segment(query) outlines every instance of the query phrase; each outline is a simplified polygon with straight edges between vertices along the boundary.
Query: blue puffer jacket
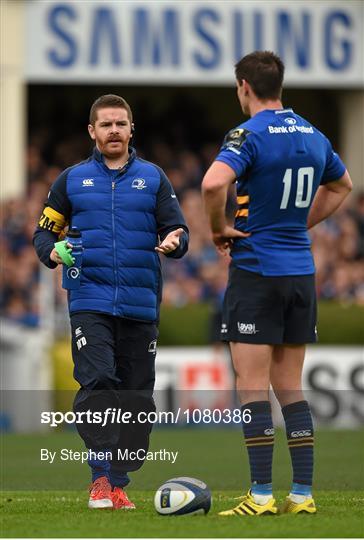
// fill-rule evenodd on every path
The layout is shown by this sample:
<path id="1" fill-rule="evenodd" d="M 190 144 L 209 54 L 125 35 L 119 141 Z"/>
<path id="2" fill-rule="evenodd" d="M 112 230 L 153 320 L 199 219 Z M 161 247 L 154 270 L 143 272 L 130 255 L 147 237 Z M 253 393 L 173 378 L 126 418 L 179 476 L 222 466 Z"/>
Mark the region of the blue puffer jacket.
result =
<path id="1" fill-rule="evenodd" d="M 188 232 L 178 203 L 168 179 L 159 167 L 136 156 L 135 150 L 131 149 L 128 162 L 121 171 L 114 171 L 107 168 L 100 153 L 96 150 L 90 159 L 64 171 L 53 185 L 42 217 L 48 212 L 57 217 L 57 213 L 81 231 L 84 249 L 81 283 L 80 289 L 69 291 L 69 312 L 86 311 L 96 311 L 126 318 L 147 321 L 157 321 L 161 292 L 161 276 L 159 256 L 155 251 L 159 234 L 162 238 L 172 230 L 182 226 Z M 48 256 L 54 244 L 46 246 L 46 235 L 57 232 L 57 219 L 52 231 L 49 218 L 45 228 L 42 218 L 33 239 L 38 253 L 45 264 L 53 266 Z M 188 234 L 184 234 L 180 248 L 173 255 L 177 257 L 182 256 L 187 249 Z"/>

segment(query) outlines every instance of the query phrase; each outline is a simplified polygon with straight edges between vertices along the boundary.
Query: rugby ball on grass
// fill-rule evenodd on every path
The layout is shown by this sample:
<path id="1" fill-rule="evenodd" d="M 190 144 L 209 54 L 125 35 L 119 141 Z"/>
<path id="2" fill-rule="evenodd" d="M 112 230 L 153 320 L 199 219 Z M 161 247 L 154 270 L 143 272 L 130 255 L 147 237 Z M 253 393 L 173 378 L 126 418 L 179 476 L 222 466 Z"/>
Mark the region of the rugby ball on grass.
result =
<path id="1" fill-rule="evenodd" d="M 176 515 L 207 514 L 211 506 L 211 495 L 210 491 L 205 483 L 197 479 L 186 477 L 177 477 L 169 480 L 159 487 L 155 495 L 154 502 L 156 511 L 162 515 Z"/>

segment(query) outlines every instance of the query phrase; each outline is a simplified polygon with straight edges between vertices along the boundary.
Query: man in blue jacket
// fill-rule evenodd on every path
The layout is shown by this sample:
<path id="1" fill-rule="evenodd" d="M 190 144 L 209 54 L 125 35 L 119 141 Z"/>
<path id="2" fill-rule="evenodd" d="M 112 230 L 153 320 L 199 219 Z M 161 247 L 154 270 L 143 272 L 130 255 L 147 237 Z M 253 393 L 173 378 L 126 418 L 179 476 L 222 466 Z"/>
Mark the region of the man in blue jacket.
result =
<path id="1" fill-rule="evenodd" d="M 162 285 L 159 254 L 175 258 L 183 257 L 188 247 L 188 230 L 173 189 L 167 177 L 159 167 L 138 157 L 134 148 L 129 145 L 134 129 L 131 109 L 124 99 L 115 95 L 103 95 L 94 102 L 90 110 L 89 134 L 96 144 L 93 154 L 86 160 L 63 171 L 51 188 L 33 240 L 38 257 L 50 269 L 63 262 L 54 248 L 54 243 L 67 225 L 77 227 L 82 233 L 83 251 L 81 283 L 78 289 L 69 291 L 69 306 L 72 334 L 72 349 L 74 364 L 74 376 L 81 386 L 74 401 L 74 412 L 100 412 L 106 417 L 108 409 L 122 409 L 136 414 L 154 410 L 153 393 L 155 374 L 155 358 Z M 76 426 L 88 449 L 92 476 L 89 503 L 89 508 L 135 508 L 123 489 L 129 483 L 128 472 L 140 468 L 145 452 L 148 447 L 151 424 L 138 422 L 125 424 L 83 422 Z M 135 460 L 125 458 L 124 448 L 130 451 L 143 450 Z"/>

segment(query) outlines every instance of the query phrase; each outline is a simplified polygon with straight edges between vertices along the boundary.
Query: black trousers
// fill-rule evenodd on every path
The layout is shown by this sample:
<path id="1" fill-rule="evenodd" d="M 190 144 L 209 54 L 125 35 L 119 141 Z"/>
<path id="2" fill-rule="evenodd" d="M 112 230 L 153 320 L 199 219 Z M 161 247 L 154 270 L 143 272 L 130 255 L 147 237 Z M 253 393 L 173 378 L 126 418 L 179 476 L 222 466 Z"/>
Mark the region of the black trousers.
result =
<path id="1" fill-rule="evenodd" d="M 155 411 L 153 392 L 155 380 L 155 361 L 158 330 L 155 324 L 134 321 L 94 312 L 78 312 L 71 315 L 72 341 L 72 350 L 74 365 L 74 377 L 81 387 L 74 398 L 74 412 L 103 412 L 109 409 L 119 409 L 124 412 L 131 412 L 135 420 L 139 412 Z M 135 451 L 141 448 L 148 450 L 152 424 L 147 422 L 113 423 L 109 420 L 104 427 L 101 423 L 88 422 L 76 423 L 77 429 L 87 448 L 97 451 L 111 450 L 113 457 L 111 465 L 113 469 L 121 474 L 141 468 L 143 460 L 117 460 L 117 451 Z"/>

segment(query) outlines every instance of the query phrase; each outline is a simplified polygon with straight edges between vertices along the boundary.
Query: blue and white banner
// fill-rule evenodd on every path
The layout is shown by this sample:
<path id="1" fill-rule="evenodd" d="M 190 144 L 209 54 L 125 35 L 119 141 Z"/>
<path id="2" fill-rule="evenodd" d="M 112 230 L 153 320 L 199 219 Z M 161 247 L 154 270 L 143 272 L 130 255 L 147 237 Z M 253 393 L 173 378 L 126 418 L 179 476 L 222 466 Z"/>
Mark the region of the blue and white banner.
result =
<path id="1" fill-rule="evenodd" d="M 62 82 L 105 83 L 116 82 L 121 84 L 230 85 L 234 83 L 233 66 L 242 56 L 256 49 L 266 49 L 276 51 L 286 63 L 286 84 L 290 86 L 364 87 L 364 4 L 361 0 L 329 1 L 324 0 L 266 1 L 204 1 L 166 0 L 162 1 L 84 0 L 34 0 L 26 3 L 26 29 L 25 78 L 32 82 Z"/>

